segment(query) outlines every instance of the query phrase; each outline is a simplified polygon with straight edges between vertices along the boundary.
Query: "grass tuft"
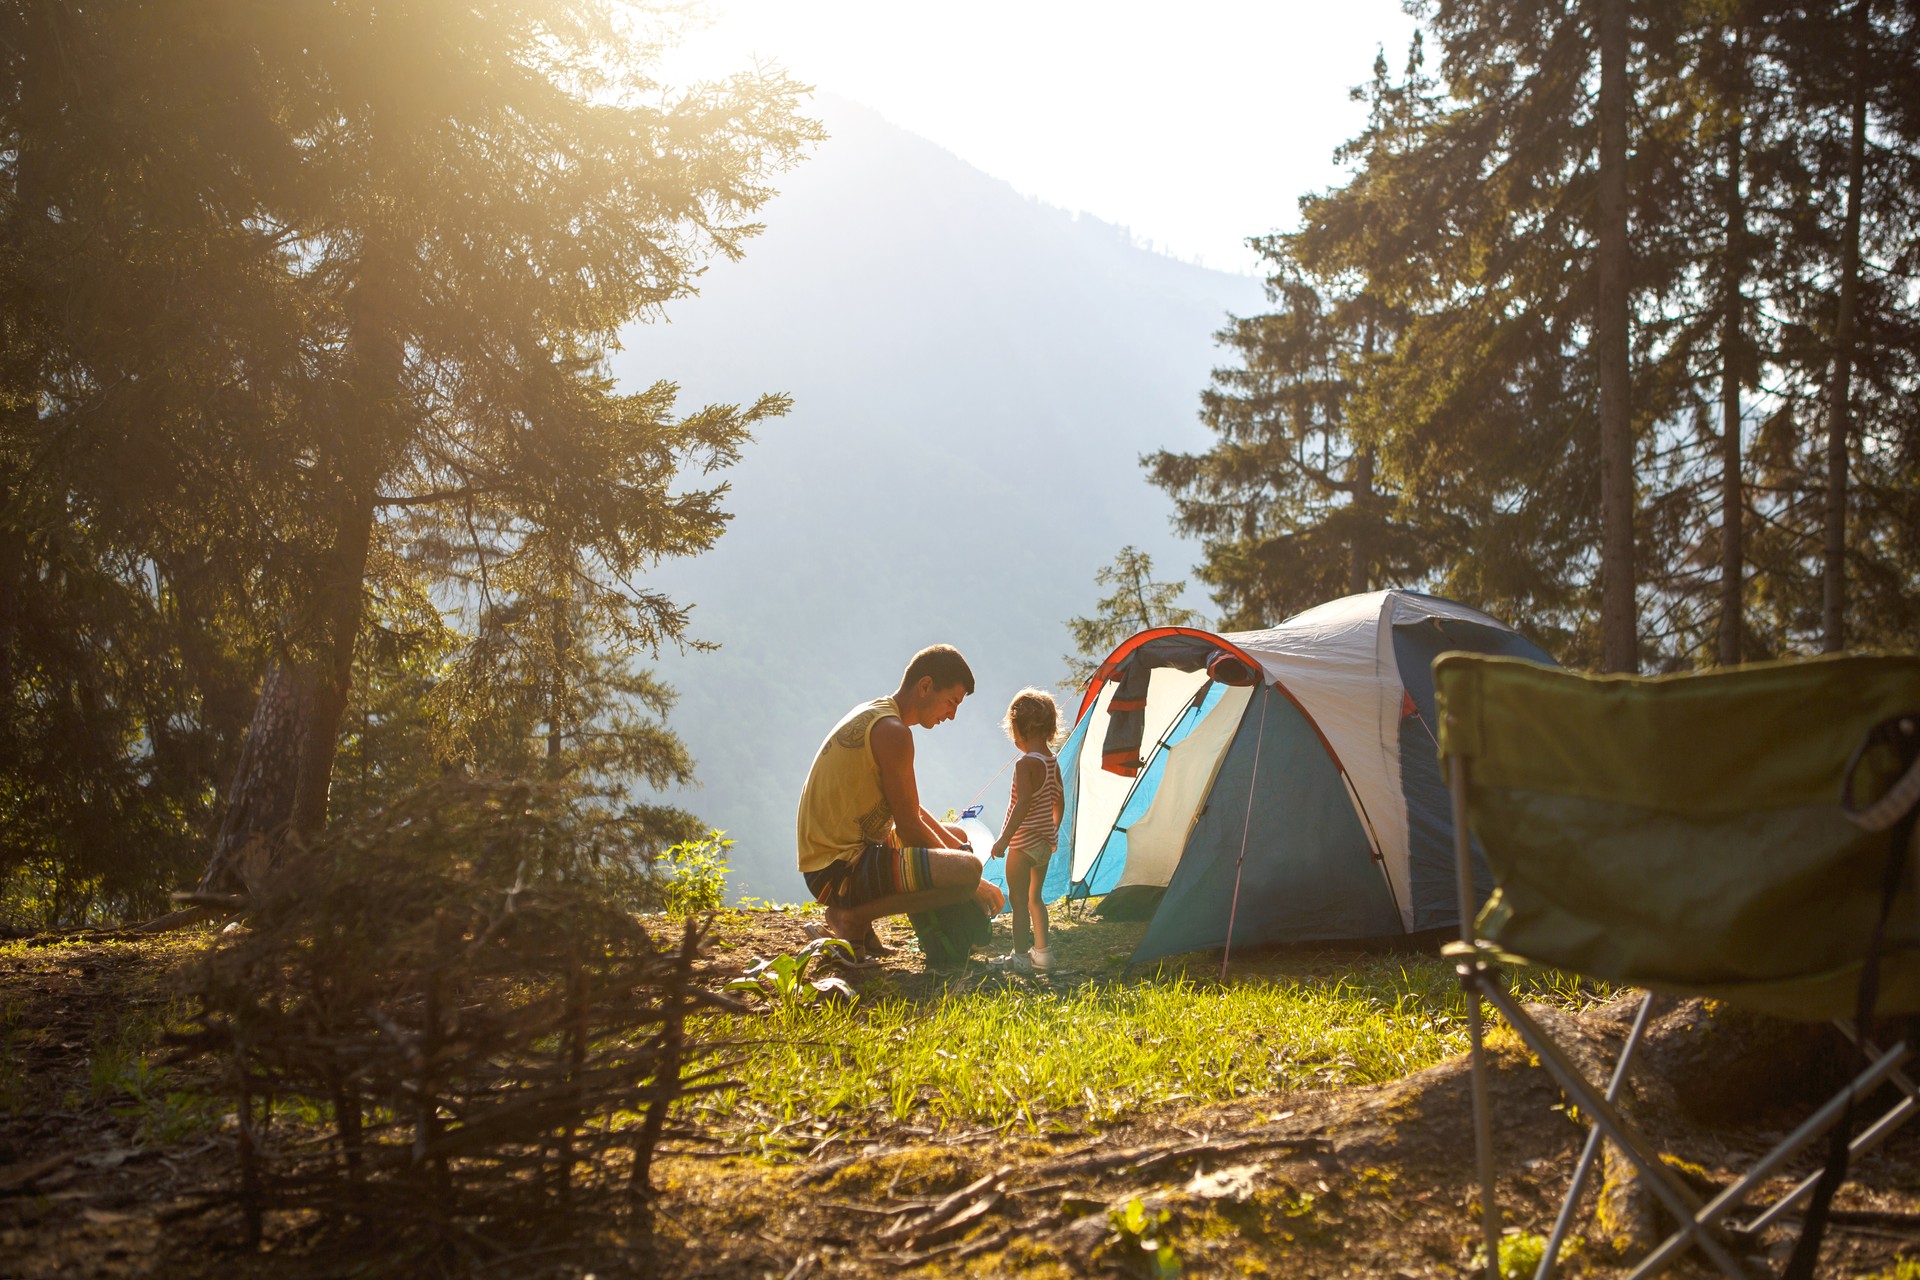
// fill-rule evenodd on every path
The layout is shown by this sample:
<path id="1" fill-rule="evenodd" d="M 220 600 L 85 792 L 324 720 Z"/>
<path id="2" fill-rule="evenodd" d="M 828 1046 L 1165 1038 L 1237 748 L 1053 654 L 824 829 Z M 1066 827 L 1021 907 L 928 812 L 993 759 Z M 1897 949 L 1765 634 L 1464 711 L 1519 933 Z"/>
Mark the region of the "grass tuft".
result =
<path id="1" fill-rule="evenodd" d="M 1436 959 L 1350 957 L 1337 971 L 1219 985 L 1176 972 L 1126 984 L 1092 984 L 1058 992 L 1030 984 L 964 990 L 932 1000 L 872 999 L 857 1007 L 773 1008 L 763 1018 L 737 1020 L 729 1031 L 748 1046 L 736 1087 L 703 1101 L 710 1113 L 764 1129 L 828 1122 L 846 1125 L 915 1121 L 937 1127 L 1008 1123 L 1035 1132 L 1058 1127 L 1070 1115 L 1078 1124 L 1112 1122 L 1149 1107 L 1390 1081 L 1438 1062 L 1465 1049 L 1464 1002 L 1451 967 Z M 1582 1006 L 1595 1000 L 1596 990 L 1548 970 L 1521 976 L 1520 997 Z"/>

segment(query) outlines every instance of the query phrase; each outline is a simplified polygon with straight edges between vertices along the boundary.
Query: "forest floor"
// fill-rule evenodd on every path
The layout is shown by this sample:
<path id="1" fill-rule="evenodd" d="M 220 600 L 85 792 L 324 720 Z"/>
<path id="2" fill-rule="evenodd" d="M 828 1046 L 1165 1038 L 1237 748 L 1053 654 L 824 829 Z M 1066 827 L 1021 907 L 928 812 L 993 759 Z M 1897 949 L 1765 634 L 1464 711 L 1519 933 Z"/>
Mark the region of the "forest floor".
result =
<path id="1" fill-rule="evenodd" d="M 902 925 L 891 930 L 898 952 L 845 975 L 862 998 L 848 1007 L 755 1011 L 728 1029 L 747 1047 L 738 1089 L 711 1101 L 699 1115 L 712 1142 L 662 1156 L 651 1214 L 597 1219 L 535 1241 L 500 1241 L 452 1270 L 492 1276 L 670 1276 L 789 1280 L 900 1275 L 1420 1277 L 1465 1275 L 1479 1246 L 1468 1070 L 1444 1001 L 1446 967 L 1433 956 L 1356 951 L 1277 951 L 1236 958 L 1223 986 L 1216 955 L 1134 972 L 1124 964 L 1141 926 L 1082 920 L 1059 929 L 1060 969 L 1049 979 L 1008 978 L 981 966 L 930 974 Z M 167 1065 L 158 1037 L 181 1016 L 174 975 L 210 935 L 186 932 L 153 940 L 29 940 L 0 944 L 0 1276 L 320 1276 L 417 1274 L 378 1250 L 307 1246 L 297 1224 L 269 1220 L 267 1255 L 249 1254 L 232 1200 L 235 1124 L 202 1096 L 193 1065 Z M 1583 1139 L 1558 1090 L 1509 1033 L 1494 1035 L 1492 1089 L 1508 1262 L 1515 1274 L 1547 1230 Z M 1857 1164 L 1824 1252 L 1820 1275 L 1920 1280 L 1920 1124 Z M 1656 1138 L 1708 1181 L 1723 1180 L 1799 1118 L 1762 1112 L 1727 1128 L 1673 1120 Z M 806 945 L 806 914 L 778 909 L 722 912 L 710 941 L 708 971 L 718 979 Z M 1597 1063 L 1624 1035 L 1628 1006 L 1599 992 L 1546 985 L 1542 1005 Z M 982 1088 L 979 1076 L 1065 1050 L 1093 1059 L 1094 1076 L 1123 1082 L 1077 1101 L 1047 1083 Z M 940 1021 L 950 1010 L 999 1021 L 1013 1042 L 982 1048 Z M 1274 1051 L 1257 1025 L 1296 1017 L 1311 1052 Z M 1625 1271 L 1583 1239 L 1566 1273 L 1609 1278 Z M 1367 1021 L 1422 1022 L 1421 1038 L 1340 1037 Z M 1753 1264 L 1777 1274 L 1797 1226 L 1759 1240 Z M 793 1018 L 809 1018 L 818 1068 L 793 1073 Z M 854 1041 L 876 1025 L 900 1058 L 898 1072 Z M 1162 1023 L 1107 1027 L 1131 1008 Z M 1168 1000 L 1195 1008 L 1193 1020 L 1160 1012 Z M 760 1024 L 764 1047 L 736 1035 Z M 1326 997 L 1332 1022 L 1310 1024 Z M 1692 1260 L 1674 1274 L 1709 1274 Z"/>

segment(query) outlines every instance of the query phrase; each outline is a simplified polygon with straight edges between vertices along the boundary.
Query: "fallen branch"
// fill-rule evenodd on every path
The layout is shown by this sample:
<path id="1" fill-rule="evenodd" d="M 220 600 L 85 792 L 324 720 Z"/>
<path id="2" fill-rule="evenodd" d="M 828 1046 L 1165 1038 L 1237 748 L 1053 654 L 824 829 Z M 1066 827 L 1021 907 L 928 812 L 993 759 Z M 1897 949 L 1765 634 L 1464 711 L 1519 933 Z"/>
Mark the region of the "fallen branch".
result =
<path id="1" fill-rule="evenodd" d="M 960 1234 L 1001 1205 L 1006 1197 L 997 1187 L 981 1198 L 963 1207 L 948 1218 L 915 1232 L 906 1242 L 910 1248 L 946 1240 Z"/>
<path id="2" fill-rule="evenodd" d="M 961 1260 L 1003 1245 L 1013 1236 L 1013 1228 L 1009 1227 L 969 1240 L 954 1241 L 920 1252 L 907 1252 L 882 1255 L 880 1260 L 899 1267 L 919 1266 L 937 1258 L 946 1257 Z"/>
<path id="3" fill-rule="evenodd" d="M 70 1154 L 62 1154 L 41 1160 L 10 1165 L 0 1169 L 0 1194 L 29 1190 L 70 1163 L 74 1157 Z"/>
<path id="4" fill-rule="evenodd" d="M 1003 1167 L 948 1195 L 918 1220 L 903 1220 L 879 1234 L 878 1239 L 884 1243 L 902 1239 L 910 1247 L 922 1241 L 943 1237 L 963 1228 L 988 1213 L 1004 1199 L 1003 1182 L 1014 1166 Z"/>
<path id="5" fill-rule="evenodd" d="M 1071 1157 L 1035 1168 L 1031 1172 L 1045 1175 L 1049 1180 L 1110 1172 L 1137 1173 L 1186 1160 L 1211 1156 L 1226 1156 L 1251 1151 L 1288 1147 L 1319 1151 L 1329 1150 L 1331 1145 L 1327 1139 L 1318 1137 L 1265 1137 L 1226 1142 L 1197 1142 L 1175 1146 L 1130 1148 Z M 1014 1194 L 1026 1194 L 1035 1188 L 1014 1188 Z"/>
<path id="6" fill-rule="evenodd" d="M 956 1242 L 932 1253 L 937 1253 L 952 1249 L 955 1259 L 963 1259 L 1003 1244 L 1011 1238 L 1014 1230 L 1010 1227 L 970 1241 Z"/>
<path id="7" fill-rule="evenodd" d="M 799 1179 L 800 1185 L 813 1185 L 825 1181 L 842 1170 L 865 1160 L 882 1158 L 918 1149 L 909 1147 L 892 1147 L 865 1151 L 834 1159 L 821 1164 L 810 1170 Z"/>
<path id="8" fill-rule="evenodd" d="M 849 1200 L 820 1200 L 820 1206 L 879 1216 L 897 1216 L 903 1214 L 925 1211 L 933 1206 L 934 1201 L 923 1199 L 904 1202 L 883 1206 L 865 1205 Z"/>

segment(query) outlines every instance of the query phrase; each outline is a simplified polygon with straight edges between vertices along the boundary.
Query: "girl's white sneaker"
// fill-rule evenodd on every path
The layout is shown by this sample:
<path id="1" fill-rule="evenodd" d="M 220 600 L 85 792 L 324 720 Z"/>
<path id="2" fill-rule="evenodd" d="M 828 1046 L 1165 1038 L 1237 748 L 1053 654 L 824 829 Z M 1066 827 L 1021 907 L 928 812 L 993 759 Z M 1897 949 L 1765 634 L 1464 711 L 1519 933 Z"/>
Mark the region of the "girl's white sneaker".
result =
<path id="1" fill-rule="evenodd" d="M 1050 948 L 1043 948 L 1035 947 L 1029 953 L 1029 963 L 1032 970 L 1040 972 L 1050 972 L 1054 965 L 1054 959 Z"/>

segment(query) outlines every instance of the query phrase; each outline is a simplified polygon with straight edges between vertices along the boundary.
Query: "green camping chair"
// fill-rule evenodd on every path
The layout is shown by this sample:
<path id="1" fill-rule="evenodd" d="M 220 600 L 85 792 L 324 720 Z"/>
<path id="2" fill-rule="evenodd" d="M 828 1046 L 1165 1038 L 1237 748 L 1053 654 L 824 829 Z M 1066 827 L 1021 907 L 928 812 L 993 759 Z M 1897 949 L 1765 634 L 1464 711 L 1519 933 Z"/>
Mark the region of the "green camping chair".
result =
<path id="1" fill-rule="evenodd" d="M 1497 1278 L 1499 1227 L 1479 1000 L 1484 996 L 1512 1025 L 1594 1126 L 1536 1275 L 1550 1276 L 1603 1133 L 1620 1147 L 1681 1226 L 1632 1272 L 1649 1276 L 1696 1245 L 1728 1277 L 1748 1276 L 1729 1241 L 1759 1231 L 1812 1196 L 1789 1275 L 1810 1273 L 1826 1209 L 1849 1156 L 1874 1148 L 1920 1108 L 1920 1094 L 1902 1069 L 1912 1048 L 1871 1044 L 1861 1014 L 1920 1013 L 1920 898 L 1910 864 L 1920 765 L 1920 657 L 1835 657 L 1660 678 L 1586 676 L 1509 659 L 1450 653 L 1435 661 L 1441 751 L 1452 793 L 1463 940 L 1449 946 L 1468 994 L 1475 1116 L 1488 1275 Z M 1837 1022 L 1867 1062 L 1854 1080 L 1723 1193 L 1704 1204 L 1613 1106 L 1656 993 L 1707 995 L 1764 1015 Z M 1607 1088 L 1594 1085 L 1504 988 L 1497 965 L 1545 964 L 1648 991 Z M 1752 1219 L 1734 1221 L 1754 1189 L 1827 1133 L 1829 1165 Z M 1889 1082 L 1905 1096 L 1851 1137 L 1855 1104 Z M 1475 920 L 1468 848 L 1476 839 L 1494 879 L 1495 891 Z"/>

